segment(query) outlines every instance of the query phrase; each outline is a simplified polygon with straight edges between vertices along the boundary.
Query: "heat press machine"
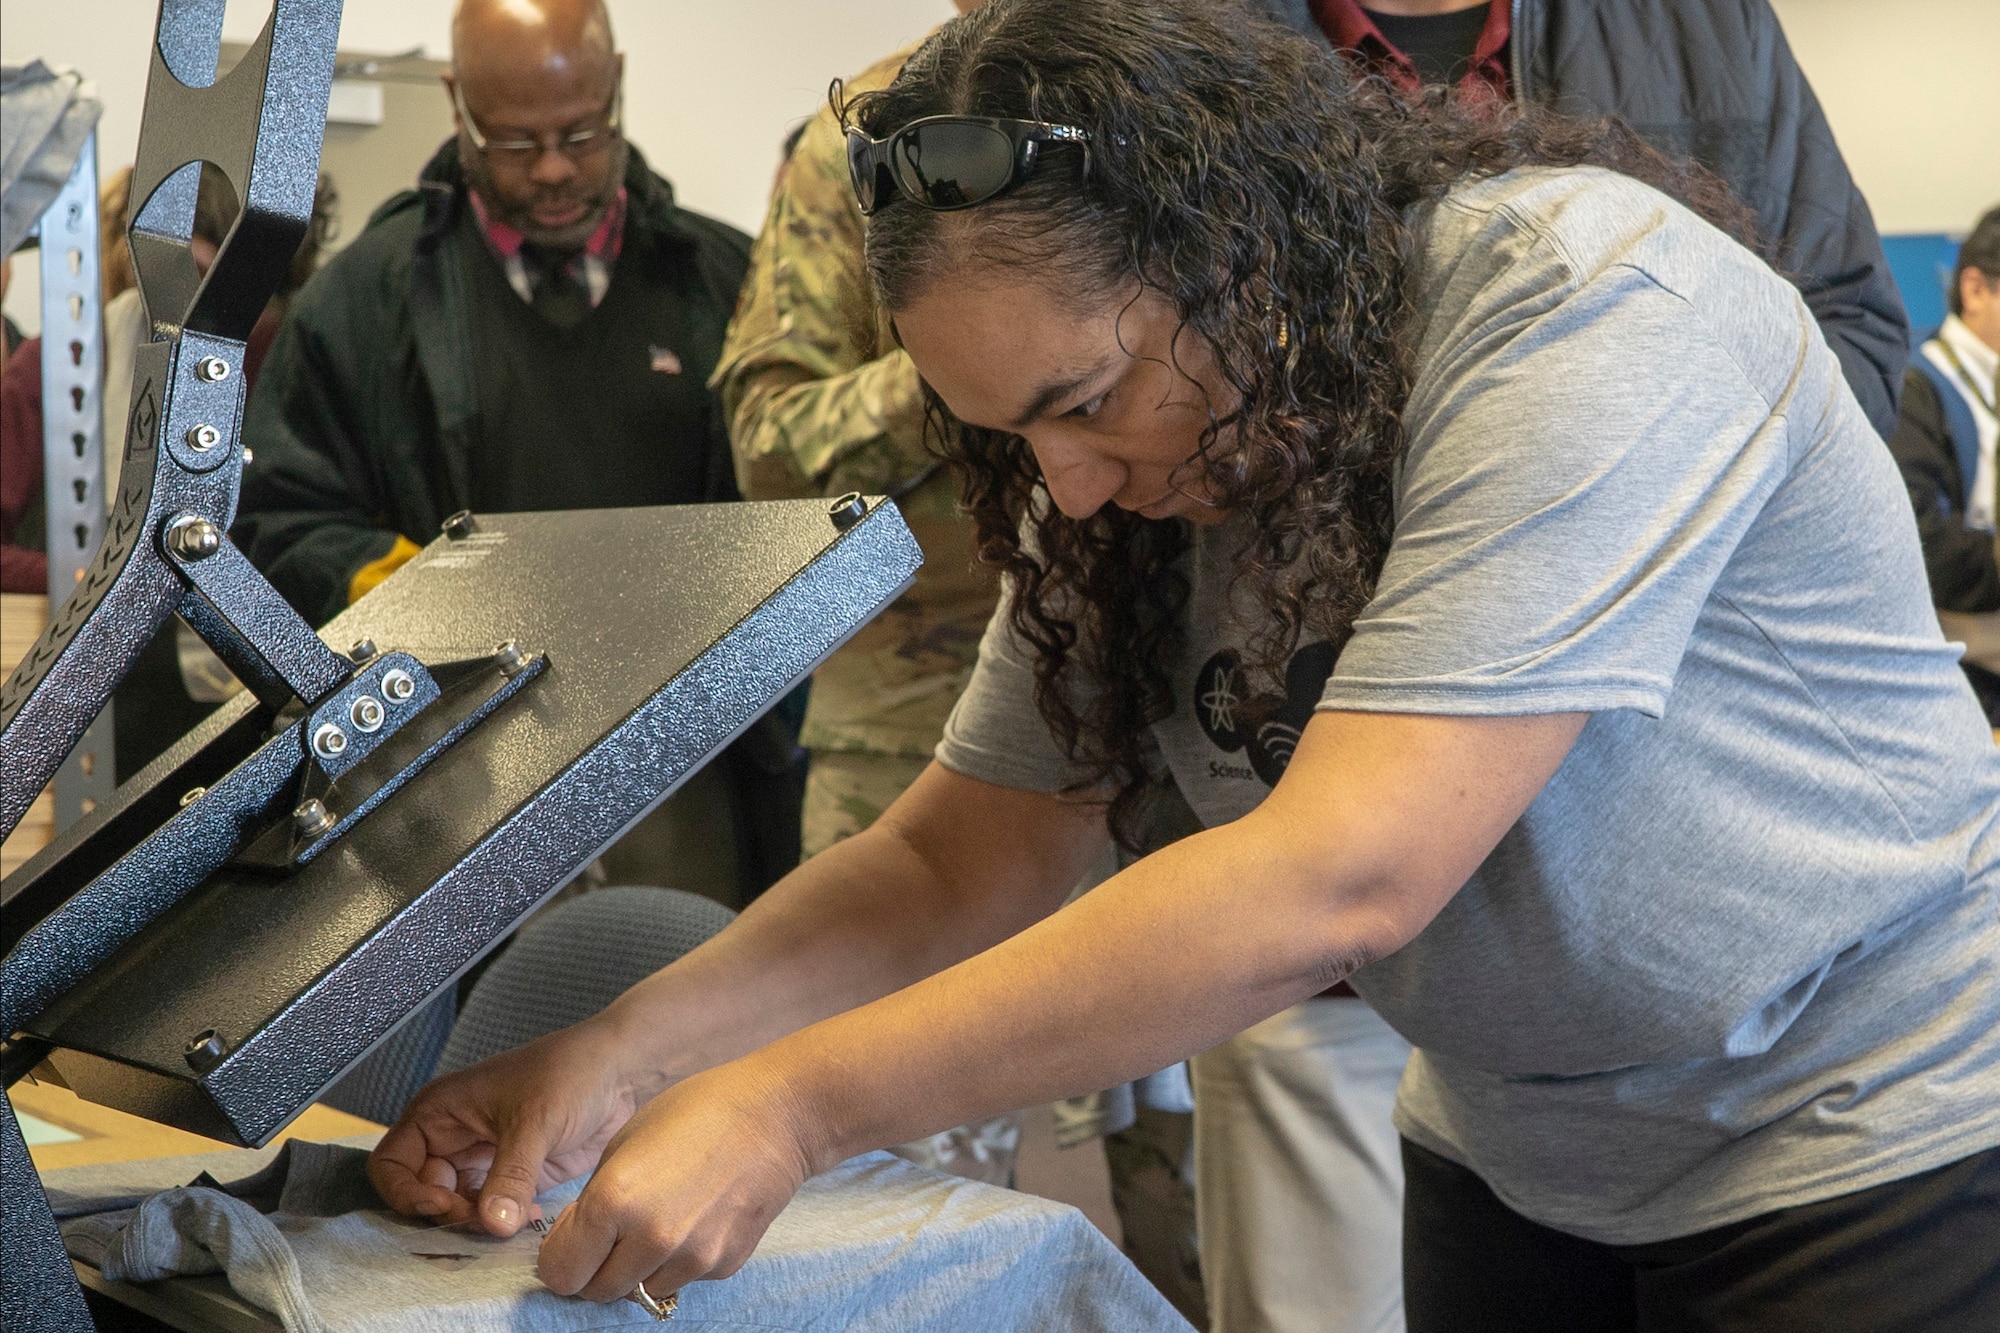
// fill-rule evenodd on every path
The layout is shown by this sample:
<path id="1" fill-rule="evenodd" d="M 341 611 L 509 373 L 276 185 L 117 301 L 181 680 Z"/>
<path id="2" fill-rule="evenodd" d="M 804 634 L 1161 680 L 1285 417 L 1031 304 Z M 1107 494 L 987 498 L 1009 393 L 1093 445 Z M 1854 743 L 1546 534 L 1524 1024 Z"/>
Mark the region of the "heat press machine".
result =
<path id="1" fill-rule="evenodd" d="M 922 555 L 893 505 L 875 498 L 455 517 L 419 557 L 316 634 L 229 541 L 243 465 L 244 342 L 306 231 L 342 12 L 339 0 L 277 0 L 261 36 L 230 72 L 216 77 L 225 0 L 162 0 L 133 185 L 132 255 L 153 339 L 138 351 L 119 489 L 96 554 L 0 695 L 0 837 L 11 830 L 96 719 L 143 647 L 172 613 L 191 624 L 248 687 L 63 831 L 0 886 L 0 1063 L 6 1087 L 38 1069 L 87 1099 L 235 1144 L 261 1146 L 907 587 Z M 0 1095 L 0 1321 L 9 1330 L 84 1330 L 92 1323 L 10 1104 Z M 188 250 L 202 163 L 223 172 L 242 204 L 239 219 L 204 277 Z"/>

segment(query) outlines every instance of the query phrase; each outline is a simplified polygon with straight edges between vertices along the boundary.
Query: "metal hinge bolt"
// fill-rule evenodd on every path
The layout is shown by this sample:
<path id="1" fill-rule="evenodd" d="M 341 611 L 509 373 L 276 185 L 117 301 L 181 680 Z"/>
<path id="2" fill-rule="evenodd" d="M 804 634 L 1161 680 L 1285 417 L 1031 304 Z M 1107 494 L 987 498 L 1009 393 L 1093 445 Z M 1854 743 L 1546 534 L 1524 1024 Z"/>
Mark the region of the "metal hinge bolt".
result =
<path id="1" fill-rule="evenodd" d="M 408 672 L 398 668 L 385 673 L 381 682 L 381 689 L 385 698 L 392 704 L 404 703 L 411 699 L 416 691 L 416 682 Z"/>
<path id="2" fill-rule="evenodd" d="M 313 734 L 312 747 L 315 753 L 323 759 L 330 760 L 338 759 L 345 752 L 349 745 L 349 739 L 344 731 L 335 723 L 327 722 L 320 725 Z"/>
<path id="3" fill-rule="evenodd" d="M 836 529 L 845 532 L 867 515 L 866 503 L 859 492 L 849 492 L 833 500 L 828 507 L 828 515 Z"/>
<path id="4" fill-rule="evenodd" d="M 355 699 L 350 709 L 350 719 L 357 730 L 365 734 L 372 733 L 380 729 L 384 722 L 386 714 L 382 703 L 372 696 L 362 695 Z"/>
<path id="5" fill-rule="evenodd" d="M 221 441 L 221 433 L 214 426 L 207 424 L 198 424 L 186 431 L 185 440 L 189 447 L 199 453 L 205 453 L 216 447 Z"/>
<path id="6" fill-rule="evenodd" d="M 184 1048 L 184 1056 L 188 1065 L 198 1073 L 205 1074 L 213 1070 L 221 1061 L 225 1053 L 224 1044 L 215 1030 L 209 1029 L 197 1034 L 187 1042 Z"/>
<path id="7" fill-rule="evenodd" d="M 218 383 L 227 379 L 231 372 L 231 367 L 228 362 L 217 356 L 210 355 L 199 358 L 194 368 L 194 373 L 199 380 L 208 383 Z"/>
<path id="8" fill-rule="evenodd" d="M 220 529 L 208 520 L 196 517 L 184 517 L 174 521 L 168 528 L 166 542 L 172 554 L 184 561 L 199 561 L 214 555 L 220 548 L 222 537 Z"/>
<path id="9" fill-rule="evenodd" d="M 294 828 L 298 834 L 308 838 L 317 837 L 331 829 L 336 822 L 331 812 L 322 801 L 316 798 L 309 798 L 298 806 L 293 813 Z"/>

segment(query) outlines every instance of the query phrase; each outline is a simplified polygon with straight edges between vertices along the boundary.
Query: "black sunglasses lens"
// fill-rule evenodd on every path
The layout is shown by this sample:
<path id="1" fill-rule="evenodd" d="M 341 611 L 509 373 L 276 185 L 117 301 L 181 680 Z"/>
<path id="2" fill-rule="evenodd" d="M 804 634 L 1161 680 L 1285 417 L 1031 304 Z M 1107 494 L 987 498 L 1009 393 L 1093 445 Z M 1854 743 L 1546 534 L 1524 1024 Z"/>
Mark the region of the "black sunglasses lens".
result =
<path id="1" fill-rule="evenodd" d="M 877 186 L 881 168 L 873 149 L 873 145 L 866 135 L 850 129 L 847 133 L 847 142 L 850 177 L 860 211 L 865 215 L 873 212 L 877 201 Z"/>
<path id="2" fill-rule="evenodd" d="M 1015 147 L 1009 135 L 990 125 L 949 121 L 915 126 L 894 138 L 890 148 L 890 168 L 903 188 L 932 208 L 949 209 L 970 206 L 998 194 L 1011 183 L 1015 167 Z"/>

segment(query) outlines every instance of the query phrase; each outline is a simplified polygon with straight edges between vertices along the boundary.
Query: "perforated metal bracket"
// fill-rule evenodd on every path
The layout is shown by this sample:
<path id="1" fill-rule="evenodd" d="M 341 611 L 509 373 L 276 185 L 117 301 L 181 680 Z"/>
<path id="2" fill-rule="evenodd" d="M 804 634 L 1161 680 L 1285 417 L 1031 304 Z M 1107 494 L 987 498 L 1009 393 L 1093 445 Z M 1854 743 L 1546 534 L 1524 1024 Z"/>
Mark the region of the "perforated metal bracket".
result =
<path id="1" fill-rule="evenodd" d="M 104 533 L 106 511 L 101 390 L 103 357 L 98 244 L 97 173 L 94 132 L 86 140 L 67 181 L 38 223 L 41 298 L 44 491 L 47 533 L 49 607 L 59 607 L 78 584 Z M 64 830 L 107 798 L 115 785 L 113 719 L 108 703 L 57 769 L 53 785 L 55 826 Z"/>

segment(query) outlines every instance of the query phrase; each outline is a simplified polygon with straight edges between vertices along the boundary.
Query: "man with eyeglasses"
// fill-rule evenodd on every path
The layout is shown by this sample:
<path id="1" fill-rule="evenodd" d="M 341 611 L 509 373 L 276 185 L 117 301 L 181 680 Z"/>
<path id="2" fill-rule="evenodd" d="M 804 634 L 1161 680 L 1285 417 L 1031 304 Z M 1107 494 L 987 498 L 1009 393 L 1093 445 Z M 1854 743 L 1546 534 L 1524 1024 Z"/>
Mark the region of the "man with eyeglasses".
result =
<path id="1" fill-rule="evenodd" d="M 707 386 L 748 261 L 748 237 L 685 208 L 620 131 L 622 63 L 602 0 L 461 0 L 453 20 L 453 67 L 443 78 L 459 130 L 423 169 L 417 188 L 395 196 L 298 296 L 247 409 L 246 435 L 256 459 L 246 471 L 237 539 L 300 611 L 319 624 L 387 578 L 457 511 L 525 511 L 738 499 L 724 421 Z M 612 876 L 654 880 L 670 868 L 675 883 L 739 903 L 795 863 L 799 786 L 790 738 L 774 722 L 750 734 L 605 860 Z"/>

